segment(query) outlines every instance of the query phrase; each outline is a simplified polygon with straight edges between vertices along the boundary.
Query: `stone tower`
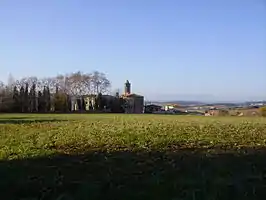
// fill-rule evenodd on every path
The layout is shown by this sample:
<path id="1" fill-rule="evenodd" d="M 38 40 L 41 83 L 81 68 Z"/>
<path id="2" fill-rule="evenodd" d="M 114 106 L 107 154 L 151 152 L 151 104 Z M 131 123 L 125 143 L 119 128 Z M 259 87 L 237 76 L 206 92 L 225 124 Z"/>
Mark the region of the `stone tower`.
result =
<path id="1" fill-rule="evenodd" d="M 125 94 L 130 94 L 131 92 L 131 85 L 128 80 L 127 80 L 125 84 Z"/>

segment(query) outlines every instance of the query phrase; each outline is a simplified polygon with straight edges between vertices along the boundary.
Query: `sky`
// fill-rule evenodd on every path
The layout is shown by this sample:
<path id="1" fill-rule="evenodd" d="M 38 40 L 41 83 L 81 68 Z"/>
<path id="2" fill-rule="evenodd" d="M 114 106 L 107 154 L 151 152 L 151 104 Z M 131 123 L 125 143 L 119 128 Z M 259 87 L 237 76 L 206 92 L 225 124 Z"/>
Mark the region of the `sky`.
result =
<path id="1" fill-rule="evenodd" d="M 131 0 L 47 0 L 43 1 L 29 0 L 0 0 L 0 80 L 7 81 L 10 73 L 17 79 L 26 76 L 45 77 L 79 71 L 87 73 L 97 70 L 104 73 L 111 82 L 113 91 L 118 89 L 122 92 L 125 80 L 129 80 L 132 84 L 132 92 L 144 95 L 146 100 L 182 100 L 217 101 L 266 100 L 266 0 Z"/>

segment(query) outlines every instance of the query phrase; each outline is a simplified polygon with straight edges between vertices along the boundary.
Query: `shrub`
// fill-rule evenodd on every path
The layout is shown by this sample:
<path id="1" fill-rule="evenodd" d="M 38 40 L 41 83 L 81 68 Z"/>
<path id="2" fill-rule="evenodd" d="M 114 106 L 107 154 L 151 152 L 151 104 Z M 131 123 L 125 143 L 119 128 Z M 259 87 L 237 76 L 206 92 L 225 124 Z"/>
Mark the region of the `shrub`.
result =
<path id="1" fill-rule="evenodd" d="M 263 117 L 266 117 L 266 106 L 260 108 L 260 112 Z"/>
<path id="2" fill-rule="evenodd" d="M 229 111 L 227 110 L 219 110 L 219 111 L 218 115 L 221 116 L 228 116 L 229 115 Z"/>

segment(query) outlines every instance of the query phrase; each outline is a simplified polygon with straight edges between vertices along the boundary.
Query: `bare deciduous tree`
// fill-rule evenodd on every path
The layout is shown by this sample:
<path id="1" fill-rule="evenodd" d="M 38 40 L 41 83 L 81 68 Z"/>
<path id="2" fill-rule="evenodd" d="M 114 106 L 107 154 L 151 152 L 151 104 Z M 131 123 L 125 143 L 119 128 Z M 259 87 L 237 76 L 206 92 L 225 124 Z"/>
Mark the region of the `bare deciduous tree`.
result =
<path id="1" fill-rule="evenodd" d="M 70 89 L 72 95 L 79 96 L 84 95 L 85 93 L 84 81 L 83 82 L 84 77 L 82 73 L 82 72 L 78 71 L 80 72 L 73 73 L 68 76 L 68 80 Z"/>
<path id="2" fill-rule="evenodd" d="M 39 91 L 40 89 L 40 91 L 43 90 L 44 87 L 48 87 L 49 88 L 51 93 L 55 93 L 56 89 L 56 78 L 51 77 L 48 77 L 40 79 L 38 81 L 38 86 L 39 86 L 37 90 Z"/>
<path id="3" fill-rule="evenodd" d="M 101 73 L 97 71 L 94 71 L 92 75 L 92 85 L 94 94 L 98 94 L 101 93 L 103 94 L 107 92 L 111 84 L 110 82 L 106 77 L 104 73 Z"/>
<path id="4" fill-rule="evenodd" d="M 92 73 L 84 73 L 80 71 L 74 73 L 63 75 L 59 75 L 55 77 L 51 77 L 39 79 L 33 76 L 26 77 L 16 81 L 10 74 L 9 80 L 7 85 L 0 81 L 0 97 L 3 99 L 8 99 L 12 98 L 16 100 L 16 105 L 17 103 L 19 107 L 15 109 L 21 112 L 35 112 L 39 110 L 40 112 L 50 111 L 51 105 L 56 94 L 60 94 L 60 98 L 66 100 L 57 102 L 65 102 L 64 109 L 70 107 L 69 101 L 70 103 L 71 96 L 80 97 L 87 95 L 97 95 L 106 93 L 110 87 L 110 81 L 106 78 L 105 74 L 95 71 Z M 78 100 L 82 102 L 81 104 L 84 104 L 84 99 L 78 99 Z M 16 96 L 11 94 L 16 93 Z M 10 100 L 10 106 L 12 103 Z M 84 105 L 80 106 L 84 108 Z M 13 98 L 14 96 L 17 98 Z"/>
<path id="5" fill-rule="evenodd" d="M 92 75 L 93 74 L 84 74 L 83 77 L 83 83 L 85 88 L 84 88 L 87 95 L 88 93 L 90 96 L 93 92 L 92 76 Z"/>
<path id="6" fill-rule="evenodd" d="M 4 91 L 5 85 L 1 80 L 0 83 L 0 93 L 3 89 Z"/>
<path id="7" fill-rule="evenodd" d="M 70 90 L 70 85 L 68 75 L 60 75 L 56 76 L 54 79 L 53 77 L 53 82 L 55 89 L 57 88 L 59 90 L 69 95 L 71 93 Z M 54 93 L 55 91 L 52 92 L 51 90 L 51 93 Z"/>

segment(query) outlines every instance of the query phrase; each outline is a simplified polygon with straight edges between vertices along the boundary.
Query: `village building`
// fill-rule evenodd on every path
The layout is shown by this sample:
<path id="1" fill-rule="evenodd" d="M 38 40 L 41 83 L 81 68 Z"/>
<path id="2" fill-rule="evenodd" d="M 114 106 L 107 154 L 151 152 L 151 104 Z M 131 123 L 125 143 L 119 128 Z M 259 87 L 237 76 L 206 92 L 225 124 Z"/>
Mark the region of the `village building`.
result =
<path id="1" fill-rule="evenodd" d="M 162 106 L 157 105 L 153 104 L 148 104 L 150 105 L 145 105 L 145 109 L 144 112 L 147 113 L 153 113 L 158 112 L 162 110 Z"/>

